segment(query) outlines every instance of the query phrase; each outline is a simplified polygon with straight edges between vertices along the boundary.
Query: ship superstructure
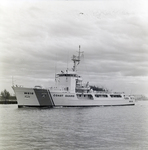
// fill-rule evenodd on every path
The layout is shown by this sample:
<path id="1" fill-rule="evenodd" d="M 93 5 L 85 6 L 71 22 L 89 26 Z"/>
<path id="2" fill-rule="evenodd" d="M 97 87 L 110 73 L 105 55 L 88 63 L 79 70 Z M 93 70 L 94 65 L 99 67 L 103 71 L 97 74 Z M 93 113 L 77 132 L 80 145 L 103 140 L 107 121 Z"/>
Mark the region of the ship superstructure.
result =
<path id="1" fill-rule="evenodd" d="M 89 85 L 89 82 L 85 83 L 84 84 L 81 76 L 77 74 L 77 66 L 79 65 L 83 52 L 80 51 L 80 45 L 79 47 L 78 56 L 73 55 L 72 58 L 73 63 L 73 67 L 70 71 L 67 67 L 66 71 L 60 71 L 62 72 L 56 74 L 55 81 L 55 86 L 50 87 L 45 89 L 40 86 L 36 86 L 33 88 L 27 88 L 18 86 L 14 86 L 12 87 L 16 95 L 18 104 L 18 107 L 28 106 L 41 107 L 57 107 L 61 106 L 66 107 L 81 107 L 88 106 L 86 107 L 95 106 L 115 106 L 122 105 L 120 106 L 129 105 L 134 105 L 135 101 L 134 97 L 126 95 L 123 93 L 109 93 L 105 91 L 103 92 L 97 92 L 92 90 Z"/>

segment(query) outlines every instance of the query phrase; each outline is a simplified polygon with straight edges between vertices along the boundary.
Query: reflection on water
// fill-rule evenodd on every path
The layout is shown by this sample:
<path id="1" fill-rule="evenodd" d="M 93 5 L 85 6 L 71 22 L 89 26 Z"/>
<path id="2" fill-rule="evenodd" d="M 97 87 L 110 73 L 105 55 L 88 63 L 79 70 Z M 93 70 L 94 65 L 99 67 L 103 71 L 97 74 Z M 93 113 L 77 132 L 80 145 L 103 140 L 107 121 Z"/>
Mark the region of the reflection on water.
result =
<path id="1" fill-rule="evenodd" d="M 10 150 L 14 149 L 16 150 L 25 149 L 23 150 L 31 149 L 42 150 L 40 149 L 61 150 L 68 150 L 72 149 L 81 150 L 85 149 L 90 150 L 126 150 L 144 150 L 148 149 L 148 102 L 140 101 L 142 102 L 137 102 L 135 106 L 98 107 L 80 108 L 56 108 L 52 109 L 38 108 L 22 108 L 18 109 L 16 105 L 0 105 L 0 149 L 5 150 Z"/>

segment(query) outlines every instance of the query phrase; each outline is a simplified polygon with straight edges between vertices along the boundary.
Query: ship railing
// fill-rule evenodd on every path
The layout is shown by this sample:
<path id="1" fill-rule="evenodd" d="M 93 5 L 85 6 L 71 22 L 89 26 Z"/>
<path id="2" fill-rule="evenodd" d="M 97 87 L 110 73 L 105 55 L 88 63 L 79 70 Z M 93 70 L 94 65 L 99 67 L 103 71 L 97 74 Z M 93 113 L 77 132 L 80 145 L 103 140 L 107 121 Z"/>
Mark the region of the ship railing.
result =
<path id="1" fill-rule="evenodd" d="M 34 86 L 35 89 L 43 89 L 43 87 L 39 85 Z"/>
<path id="2" fill-rule="evenodd" d="M 49 87 L 49 90 L 54 91 L 61 91 L 65 92 L 68 91 L 68 87 Z"/>

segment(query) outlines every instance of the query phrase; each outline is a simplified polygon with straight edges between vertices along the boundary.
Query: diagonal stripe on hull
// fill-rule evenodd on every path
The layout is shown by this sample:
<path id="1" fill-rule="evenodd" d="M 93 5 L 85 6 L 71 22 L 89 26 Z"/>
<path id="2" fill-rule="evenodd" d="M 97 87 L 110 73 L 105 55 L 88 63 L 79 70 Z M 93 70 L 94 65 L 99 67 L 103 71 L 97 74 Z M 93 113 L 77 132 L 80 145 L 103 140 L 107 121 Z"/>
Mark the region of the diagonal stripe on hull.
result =
<path id="1" fill-rule="evenodd" d="M 46 89 L 34 89 L 34 91 L 38 100 L 38 101 L 41 107 L 42 106 L 53 106 L 53 104 L 52 97 L 51 97 Z"/>

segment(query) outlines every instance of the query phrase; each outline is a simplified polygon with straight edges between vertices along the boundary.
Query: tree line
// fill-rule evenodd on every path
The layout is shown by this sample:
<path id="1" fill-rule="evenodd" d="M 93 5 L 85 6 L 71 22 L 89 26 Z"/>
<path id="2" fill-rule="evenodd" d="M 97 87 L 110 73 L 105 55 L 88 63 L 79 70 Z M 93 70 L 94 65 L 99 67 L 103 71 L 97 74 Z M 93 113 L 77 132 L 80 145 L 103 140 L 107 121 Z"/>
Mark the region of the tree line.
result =
<path id="1" fill-rule="evenodd" d="M 12 100 L 16 100 L 16 96 L 12 96 L 9 92 L 10 91 L 8 91 L 5 89 L 2 91 L 1 91 L 0 95 L 1 93 L 0 100 L 6 100 L 4 101 L 11 99 Z"/>

